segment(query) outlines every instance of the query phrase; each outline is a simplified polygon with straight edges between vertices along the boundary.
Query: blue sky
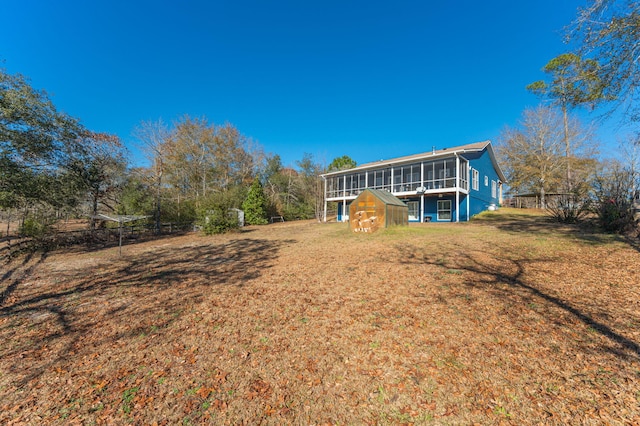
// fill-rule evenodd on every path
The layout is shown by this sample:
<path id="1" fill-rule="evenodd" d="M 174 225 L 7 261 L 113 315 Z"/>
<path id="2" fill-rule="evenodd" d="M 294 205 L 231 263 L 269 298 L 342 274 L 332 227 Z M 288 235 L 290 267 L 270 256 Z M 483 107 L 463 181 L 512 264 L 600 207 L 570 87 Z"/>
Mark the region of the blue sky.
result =
<path id="1" fill-rule="evenodd" d="M 285 165 L 293 165 L 307 152 L 326 165 L 337 156 L 348 155 L 359 164 L 489 139 L 496 140 L 505 125 L 515 125 L 525 107 L 537 105 L 538 100 L 523 88 L 531 82 L 545 77 L 540 70 L 549 59 L 567 50 L 562 41 L 562 28 L 570 23 L 583 0 L 409 1 L 243 1 L 157 1 L 114 0 L 3 1 L 3 22 L 0 28 L 0 59 L 8 72 L 28 75 L 34 87 L 47 90 L 58 108 L 78 118 L 91 130 L 118 134 L 130 148 L 132 163 L 142 163 L 143 156 L 136 151 L 131 131 L 142 121 L 162 119 L 168 123 L 186 114 L 220 124 L 228 121 L 263 147 L 266 152 L 280 155 Z"/>

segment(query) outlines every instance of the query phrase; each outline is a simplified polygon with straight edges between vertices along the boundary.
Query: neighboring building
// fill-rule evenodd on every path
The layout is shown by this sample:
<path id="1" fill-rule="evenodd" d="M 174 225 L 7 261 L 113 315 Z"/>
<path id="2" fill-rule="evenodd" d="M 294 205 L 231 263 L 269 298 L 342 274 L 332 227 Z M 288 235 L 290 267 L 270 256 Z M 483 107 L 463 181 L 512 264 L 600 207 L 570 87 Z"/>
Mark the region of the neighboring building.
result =
<path id="1" fill-rule="evenodd" d="M 410 222 L 421 222 L 430 221 L 451 222 L 468 221 L 472 216 L 486 210 L 495 208 L 502 203 L 502 185 L 506 180 L 498 164 L 490 141 L 486 141 L 452 148 L 446 148 L 425 153 L 365 164 L 351 169 L 323 174 L 325 201 L 324 209 L 326 222 L 327 202 L 337 202 L 337 221 L 349 221 L 349 204 L 366 188 L 388 191 L 406 203 L 408 207 L 408 218 Z"/>

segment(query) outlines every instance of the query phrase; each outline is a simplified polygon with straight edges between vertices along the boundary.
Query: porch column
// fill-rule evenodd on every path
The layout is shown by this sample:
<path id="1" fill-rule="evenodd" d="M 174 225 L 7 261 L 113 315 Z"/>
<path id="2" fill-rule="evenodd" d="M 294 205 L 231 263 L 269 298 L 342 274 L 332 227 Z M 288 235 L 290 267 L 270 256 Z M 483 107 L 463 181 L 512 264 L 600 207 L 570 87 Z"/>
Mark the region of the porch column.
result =
<path id="1" fill-rule="evenodd" d="M 345 222 L 346 204 L 346 198 L 343 198 L 343 202 L 342 217 L 342 221 Z"/>
<path id="2" fill-rule="evenodd" d="M 470 191 L 468 194 L 467 192 L 466 199 L 467 217 L 467 221 L 470 221 Z"/>
<path id="3" fill-rule="evenodd" d="M 327 182 L 326 178 L 323 177 L 324 185 L 324 201 L 323 218 L 323 222 L 326 223 L 327 219 Z"/>
<path id="4" fill-rule="evenodd" d="M 424 207 L 424 189 L 426 186 L 424 178 L 424 160 L 423 162 L 422 160 L 420 169 L 421 169 L 420 185 L 423 189 L 423 193 L 421 194 L 420 201 L 420 223 L 424 223 L 425 210 Z"/>
<path id="5" fill-rule="evenodd" d="M 460 159 L 458 155 L 456 153 L 456 185 L 455 183 L 456 191 L 456 222 L 459 222 L 460 200 Z"/>

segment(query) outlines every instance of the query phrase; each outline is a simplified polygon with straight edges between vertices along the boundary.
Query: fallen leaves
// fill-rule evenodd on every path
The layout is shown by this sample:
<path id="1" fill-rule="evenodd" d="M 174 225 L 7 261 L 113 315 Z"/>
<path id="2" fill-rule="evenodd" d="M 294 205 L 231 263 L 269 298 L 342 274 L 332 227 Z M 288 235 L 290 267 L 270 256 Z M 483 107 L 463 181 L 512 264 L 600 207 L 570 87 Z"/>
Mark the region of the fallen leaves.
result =
<path id="1" fill-rule="evenodd" d="M 286 227 L 258 227 L 245 234 L 211 237 L 189 235 L 129 246 L 127 260 L 106 253 L 52 253 L 31 272 L 28 287 L 18 286 L 0 308 L 0 423 L 126 423 L 155 424 L 260 422 L 288 424 L 384 423 L 411 424 L 434 422 L 475 424 L 596 422 L 632 424 L 639 416 L 640 364 L 638 354 L 622 341 L 640 343 L 639 284 L 634 270 L 640 262 L 640 253 L 630 246 L 615 242 L 600 245 L 568 238 L 564 231 L 538 229 L 539 234 L 476 224 L 410 227 L 408 232 L 354 235 L 341 225 L 298 224 Z M 614 244 L 615 259 L 609 254 Z"/>

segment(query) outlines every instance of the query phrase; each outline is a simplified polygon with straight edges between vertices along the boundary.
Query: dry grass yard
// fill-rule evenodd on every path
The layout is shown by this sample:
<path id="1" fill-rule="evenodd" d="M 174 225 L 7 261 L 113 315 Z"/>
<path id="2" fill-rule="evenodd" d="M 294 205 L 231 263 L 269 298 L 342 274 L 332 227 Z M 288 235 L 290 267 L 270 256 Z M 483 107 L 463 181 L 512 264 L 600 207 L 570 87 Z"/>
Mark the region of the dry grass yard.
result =
<path id="1" fill-rule="evenodd" d="M 79 248 L 27 255 L 3 265 L 0 275 L 0 424 L 290 424 L 294 425 L 357 424 L 640 424 L 640 247 L 621 238 L 557 225 L 531 212 L 503 209 L 465 224 L 419 224 L 367 234 L 351 234 L 346 224 L 286 223 L 246 228 L 243 232 L 221 236 L 182 235 L 125 245 L 121 258 L 116 247 L 89 251 Z"/>

